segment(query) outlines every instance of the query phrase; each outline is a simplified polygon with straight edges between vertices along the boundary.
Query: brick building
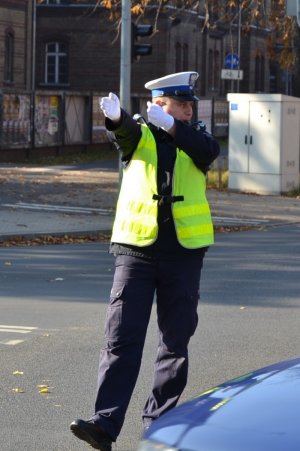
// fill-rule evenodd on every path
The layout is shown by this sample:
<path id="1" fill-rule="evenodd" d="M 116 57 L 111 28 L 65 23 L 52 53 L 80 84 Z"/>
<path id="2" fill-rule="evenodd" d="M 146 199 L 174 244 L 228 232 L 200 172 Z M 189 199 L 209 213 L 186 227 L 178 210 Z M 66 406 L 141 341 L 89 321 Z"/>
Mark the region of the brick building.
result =
<path id="1" fill-rule="evenodd" d="M 157 27 L 152 36 L 141 38 L 140 42 L 152 44 L 152 54 L 131 60 L 131 112 L 145 114 L 147 95 L 144 85 L 149 80 L 177 71 L 194 70 L 198 71 L 200 76 L 196 86 L 197 94 L 203 99 L 198 105 L 194 115 L 203 118 L 208 125 L 208 129 L 218 136 L 226 136 L 228 129 L 228 106 L 226 98 L 228 92 L 282 92 L 286 93 L 279 68 L 268 60 L 266 46 L 266 30 L 255 27 L 246 35 L 242 35 L 238 24 L 209 31 L 204 26 L 205 12 L 200 3 L 199 11 L 182 11 L 178 15 L 176 8 L 169 3 L 157 19 Z M 37 4 L 37 24 L 35 90 L 60 90 L 67 92 L 96 93 L 101 96 L 111 91 L 119 93 L 120 85 L 120 40 L 114 22 L 109 21 L 109 13 L 95 0 L 43 0 Z M 221 73 L 227 54 L 237 53 L 240 40 L 240 67 L 243 71 L 243 79 L 236 81 L 222 78 Z M 157 11 L 153 5 L 139 23 L 154 25 Z M 94 117 L 97 101 L 86 99 L 82 105 L 74 109 L 85 110 L 88 103 L 94 103 L 93 112 Z M 99 117 L 99 127 L 104 124 Z"/>
<path id="2" fill-rule="evenodd" d="M 115 23 L 109 20 L 109 12 L 102 7 L 97 0 L 0 0 L 0 140 L 1 158 L 11 158 L 13 148 L 25 150 L 26 154 L 49 151 L 60 152 L 62 148 L 78 147 L 82 149 L 89 145 L 107 144 L 103 116 L 99 108 L 99 97 L 111 91 L 119 93 L 120 85 L 120 38 Z M 242 35 L 238 24 L 213 30 L 204 29 L 204 9 L 192 10 L 180 12 L 169 2 L 157 19 L 156 7 L 150 8 L 139 23 L 157 25 L 153 35 L 141 39 L 140 43 L 152 44 L 152 54 L 131 60 L 131 113 L 145 113 L 146 101 L 149 95 L 143 86 L 147 81 L 176 71 L 197 70 L 200 75 L 196 88 L 200 100 L 194 115 L 202 118 L 216 136 L 226 136 L 228 129 L 228 105 L 226 98 L 228 92 L 238 92 L 250 93 L 261 92 L 297 95 L 297 92 L 287 91 L 290 87 L 276 63 L 269 61 L 266 49 L 266 30 L 254 26 L 247 35 Z M 243 71 L 243 80 L 225 80 L 221 75 L 227 55 L 236 53 L 240 42 L 240 67 Z"/>
<path id="3" fill-rule="evenodd" d="M 0 150 L 0 159 L 11 161 L 11 148 L 28 148 L 30 140 L 31 130 L 31 117 L 32 112 L 31 93 L 33 85 L 32 71 L 33 63 L 32 55 L 33 45 L 32 33 L 33 31 L 33 2 L 30 0 L 0 0 Z"/>
<path id="4" fill-rule="evenodd" d="M 31 37 L 32 29 L 32 1 L 26 0 L 0 0 L 0 88 L 7 88 L 11 90 L 31 90 L 31 57 L 32 41 Z"/>
<path id="5" fill-rule="evenodd" d="M 120 72 L 120 43 L 114 25 L 108 21 L 107 11 L 100 6 L 95 6 L 95 1 L 46 0 L 37 7 L 37 49 L 36 88 L 56 88 L 76 90 L 91 90 L 103 92 L 118 91 Z M 227 92 L 237 89 L 236 82 L 221 79 L 221 72 L 226 54 L 232 52 L 232 42 L 236 44 L 238 37 L 238 27 L 233 27 L 231 37 L 227 30 L 212 32 L 202 31 L 204 16 L 188 10 L 172 20 L 172 10 L 170 6 L 158 17 L 158 30 L 152 37 L 142 40 L 152 44 L 152 54 L 132 63 L 132 98 L 145 94 L 144 83 L 149 80 L 172 72 L 184 70 L 197 70 L 200 74 L 197 92 L 203 97 L 226 97 Z M 265 30 L 256 30 L 242 39 L 240 67 L 244 70 L 244 78 L 239 83 L 240 92 L 269 92 L 274 85 L 270 86 L 270 66 L 266 53 Z M 154 23 L 155 9 L 147 13 L 143 23 Z"/>

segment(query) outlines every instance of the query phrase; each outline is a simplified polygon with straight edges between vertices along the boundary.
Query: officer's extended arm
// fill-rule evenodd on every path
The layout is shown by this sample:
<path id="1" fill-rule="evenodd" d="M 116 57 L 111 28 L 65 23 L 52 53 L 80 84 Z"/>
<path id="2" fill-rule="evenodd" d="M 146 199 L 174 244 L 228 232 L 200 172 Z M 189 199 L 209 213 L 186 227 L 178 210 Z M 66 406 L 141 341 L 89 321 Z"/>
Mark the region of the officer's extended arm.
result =
<path id="1" fill-rule="evenodd" d="M 109 97 L 103 97 L 100 102 L 100 106 L 105 116 L 105 125 L 111 136 L 113 142 L 117 143 L 117 149 L 121 152 L 123 161 L 129 160 L 131 155 L 137 146 L 141 136 L 140 125 L 125 111 L 121 108 L 119 99 L 114 93 L 109 93 Z"/>

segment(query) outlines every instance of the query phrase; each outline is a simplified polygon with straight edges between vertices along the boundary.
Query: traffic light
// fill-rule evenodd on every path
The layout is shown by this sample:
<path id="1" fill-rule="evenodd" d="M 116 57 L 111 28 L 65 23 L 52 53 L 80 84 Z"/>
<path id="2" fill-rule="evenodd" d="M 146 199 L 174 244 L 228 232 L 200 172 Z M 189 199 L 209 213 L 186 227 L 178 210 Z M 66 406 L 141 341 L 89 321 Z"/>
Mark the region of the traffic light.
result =
<path id="1" fill-rule="evenodd" d="M 139 38 L 143 38 L 152 35 L 153 31 L 153 26 L 146 24 L 137 25 L 132 22 L 132 26 L 131 41 L 132 42 L 131 49 L 131 57 L 132 61 L 139 58 L 140 56 L 144 56 L 152 54 L 152 44 L 139 44 L 135 42 L 139 42 Z"/>

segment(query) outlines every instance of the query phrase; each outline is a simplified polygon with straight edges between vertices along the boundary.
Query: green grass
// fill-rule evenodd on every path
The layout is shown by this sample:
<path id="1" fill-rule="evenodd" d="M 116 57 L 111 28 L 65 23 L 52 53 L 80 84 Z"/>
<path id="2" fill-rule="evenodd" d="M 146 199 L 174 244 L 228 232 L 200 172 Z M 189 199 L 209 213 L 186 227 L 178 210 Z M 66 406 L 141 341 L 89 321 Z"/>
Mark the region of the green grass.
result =
<path id="1" fill-rule="evenodd" d="M 220 148 L 227 148 L 228 146 L 228 138 L 224 138 L 222 137 L 220 138 L 216 137 L 217 142 L 218 141 Z"/>
<path id="2" fill-rule="evenodd" d="M 25 162 L 31 164 L 44 165 L 66 165 L 97 161 L 102 160 L 110 160 L 118 158 L 118 152 L 114 148 L 110 149 L 105 149 L 90 149 L 82 151 L 71 153 L 63 153 L 59 155 L 50 155 L 30 156 Z M 19 162 L 24 163 L 24 160 Z"/>
<path id="3" fill-rule="evenodd" d="M 228 170 L 223 170 L 213 169 L 207 172 L 207 188 L 210 189 L 227 189 L 228 187 Z"/>
<path id="4" fill-rule="evenodd" d="M 290 197 L 294 197 L 296 198 L 300 197 L 300 177 L 299 180 L 299 184 L 297 188 L 295 188 L 287 193 L 286 196 Z"/>

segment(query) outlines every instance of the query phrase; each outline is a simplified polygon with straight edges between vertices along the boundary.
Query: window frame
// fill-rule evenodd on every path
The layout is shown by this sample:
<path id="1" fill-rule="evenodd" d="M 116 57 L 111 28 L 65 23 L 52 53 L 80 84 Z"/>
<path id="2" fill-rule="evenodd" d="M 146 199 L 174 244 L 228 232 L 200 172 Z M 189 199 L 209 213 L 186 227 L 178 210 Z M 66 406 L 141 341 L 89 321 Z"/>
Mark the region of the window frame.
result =
<path id="1" fill-rule="evenodd" d="M 68 85 L 68 47 L 66 43 L 61 40 L 57 39 L 52 39 L 45 42 L 44 56 L 45 54 L 44 69 L 44 85 L 60 86 L 64 86 Z M 50 68 L 51 64 L 50 59 L 54 59 L 54 72 L 52 75 L 50 72 Z M 54 50 L 50 50 L 49 48 L 52 44 L 55 46 Z M 63 72 L 62 68 L 63 62 L 65 66 L 65 70 Z M 62 51 L 61 46 L 65 46 Z M 54 76 L 53 80 L 50 78 Z"/>
<path id="2" fill-rule="evenodd" d="M 208 90 L 210 92 L 219 93 L 220 89 L 220 84 L 221 62 L 221 53 L 218 48 L 209 48 L 208 51 L 208 76 L 207 74 Z"/>
<path id="3" fill-rule="evenodd" d="M 13 30 L 8 30 L 5 32 L 4 51 L 4 83 L 14 83 L 14 65 L 15 43 L 15 35 Z"/>
<path id="4" fill-rule="evenodd" d="M 255 72 L 254 81 L 255 87 L 254 85 L 255 92 L 265 92 L 265 58 L 263 53 L 258 53 L 255 57 Z"/>
<path id="5" fill-rule="evenodd" d="M 58 5 L 62 3 L 61 0 L 44 0 L 46 5 Z"/>

